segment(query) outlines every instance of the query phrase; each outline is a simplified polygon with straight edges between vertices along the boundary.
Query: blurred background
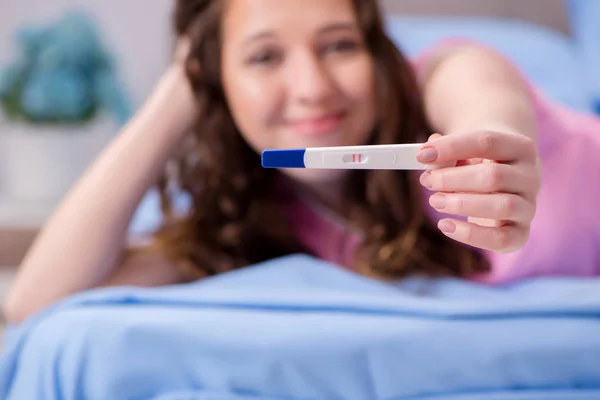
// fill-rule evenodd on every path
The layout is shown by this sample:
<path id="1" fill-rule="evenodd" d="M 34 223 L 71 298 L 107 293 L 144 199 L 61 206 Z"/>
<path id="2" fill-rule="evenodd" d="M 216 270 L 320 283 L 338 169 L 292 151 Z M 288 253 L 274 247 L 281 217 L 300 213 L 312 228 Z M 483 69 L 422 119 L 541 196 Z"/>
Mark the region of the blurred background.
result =
<path id="1" fill-rule="evenodd" d="M 172 0 L 129 0 L 125 2 L 107 0 L 4 0 L 0 6 L 0 267 L 17 265 L 36 232 L 72 184 L 146 97 L 168 62 L 172 45 L 169 20 Z"/>
<path id="2" fill-rule="evenodd" d="M 0 296 L 4 295 L 16 268 L 35 235 L 67 190 L 148 95 L 169 60 L 173 40 L 170 29 L 171 0 L 2 0 L 0 7 Z M 600 0 L 382 0 L 388 30 L 398 45 L 410 55 L 415 55 L 424 48 L 447 37 L 463 36 L 492 45 L 508 57 L 550 98 L 581 112 L 600 114 Z M 132 234 L 151 230 L 158 220 L 155 198 L 149 193 L 132 224 Z"/>

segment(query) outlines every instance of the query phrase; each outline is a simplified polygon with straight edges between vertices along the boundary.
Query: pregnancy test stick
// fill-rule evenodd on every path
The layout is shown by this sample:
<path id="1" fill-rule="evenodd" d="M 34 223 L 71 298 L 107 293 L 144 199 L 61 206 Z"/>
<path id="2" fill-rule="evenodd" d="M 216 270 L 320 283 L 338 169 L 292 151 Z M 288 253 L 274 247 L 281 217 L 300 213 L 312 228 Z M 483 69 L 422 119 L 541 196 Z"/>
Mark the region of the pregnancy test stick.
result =
<path id="1" fill-rule="evenodd" d="M 262 167 L 267 168 L 297 168 L 320 169 L 360 169 L 373 170 L 377 169 L 392 170 L 421 170 L 432 169 L 432 166 L 419 163 L 416 159 L 418 151 L 424 144 L 414 144 L 409 144 L 378 145 L 366 146 L 319 147 L 300 149 L 268 150 L 262 151 Z"/>

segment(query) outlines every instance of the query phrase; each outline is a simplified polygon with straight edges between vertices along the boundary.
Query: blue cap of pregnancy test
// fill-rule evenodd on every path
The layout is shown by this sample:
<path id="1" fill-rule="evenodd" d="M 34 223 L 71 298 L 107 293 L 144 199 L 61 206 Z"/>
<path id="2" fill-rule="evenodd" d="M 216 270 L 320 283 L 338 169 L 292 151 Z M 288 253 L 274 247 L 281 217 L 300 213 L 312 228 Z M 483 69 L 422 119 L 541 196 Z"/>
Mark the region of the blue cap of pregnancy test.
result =
<path id="1" fill-rule="evenodd" d="M 286 149 L 282 150 L 266 150 L 262 152 L 262 164 L 263 168 L 305 168 L 304 157 L 306 149 Z"/>

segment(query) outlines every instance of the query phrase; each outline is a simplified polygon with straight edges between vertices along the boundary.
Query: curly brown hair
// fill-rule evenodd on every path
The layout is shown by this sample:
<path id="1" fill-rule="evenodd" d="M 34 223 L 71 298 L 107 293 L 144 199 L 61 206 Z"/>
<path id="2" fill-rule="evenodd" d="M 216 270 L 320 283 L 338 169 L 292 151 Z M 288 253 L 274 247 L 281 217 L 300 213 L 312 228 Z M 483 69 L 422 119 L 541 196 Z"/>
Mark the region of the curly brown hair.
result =
<path id="1" fill-rule="evenodd" d="M 156 234 L 163 251 L 183 265 L 191 278 L 213 275 L 291 253 L 307 252 L 298 241 L 281 210 L 285 197 L 276 196 L 275 185 L 280 171 L 262 168 L 259 155 L 246 143 L 233 121 L 221 82 L 220 25 L 223 0 L 177 0 L 174 15 L 175 32 L 179 35 L 188 35 L 192 43 L 187 65 L 187 73 L 198 102 L 199 116 L 196 130 L 170 164 L 159 185 L 165 222 Z M 463 277 L 488 270 L 487 260 L 476 250 L 453 241 L 442 234 L 426 215 L 422 189 L 412 173 L 404 171 L 367 171 L 355 170 L 345 189 L 351 223 L 363 232 L 364 238 L 355 256 L 355 269 L 361 273 L 382 279 L 395 279 L 416 274 Z M 386 34 L 377 2 L 372 0 L 352 0 L 368 48 L 374 60 L 379 118 L 369 144 L 410 143 L 425 139 L 433 132 L 426 116 L 417 81 L 410 63 Z M 177 217 L 173 209 L 172 188 L 188 194 L 191 201 L 190 211 L 183 217 Z"/>

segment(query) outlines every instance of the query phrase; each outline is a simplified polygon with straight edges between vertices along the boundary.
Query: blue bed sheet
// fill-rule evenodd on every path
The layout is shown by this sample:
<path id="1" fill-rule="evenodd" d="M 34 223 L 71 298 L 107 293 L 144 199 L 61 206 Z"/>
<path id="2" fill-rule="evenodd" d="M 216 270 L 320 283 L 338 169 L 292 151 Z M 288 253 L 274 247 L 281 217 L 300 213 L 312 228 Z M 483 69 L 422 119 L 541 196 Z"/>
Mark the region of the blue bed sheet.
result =
<path id="1" fill-rule="evenodd" d="M 40 399 L 133 400 L 248 400 L 353 399 L 518 400 L 576 400 L 600 399 L 600 279 L 543 279 L 500 288 L 493 288 L 453 279 L 437 280 L 413 279 L 392 285 L 364 278 L 308 256 L 298 255 L 278 259 L 196 283 L 154 289 L 114 288 L 97 290 L 71 297 L 9 331 L 0 363 L 0 398 L 10 400 Z"/>

